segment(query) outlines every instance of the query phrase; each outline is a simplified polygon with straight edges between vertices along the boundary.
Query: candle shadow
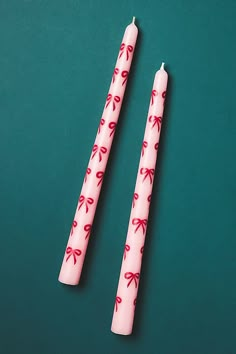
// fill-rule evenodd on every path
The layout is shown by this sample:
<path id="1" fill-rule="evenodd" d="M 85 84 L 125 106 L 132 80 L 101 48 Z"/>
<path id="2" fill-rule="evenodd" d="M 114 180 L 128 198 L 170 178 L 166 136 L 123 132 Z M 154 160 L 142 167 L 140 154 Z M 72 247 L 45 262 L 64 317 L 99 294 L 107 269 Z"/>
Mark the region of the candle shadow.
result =
<path id="1" fill-rule="evenodd" d="M 139 63 L 140 53 L 142 45 L 142 32 L 139 28 L 139 33 L 134 55 L 129 75 L 130 77 L 127 83 L 126 91 L 124 97 L 119 117 L 119 121 L 114 138 L 112 145 L 110 156 L 107 163 L 106 172 L 104 176 L 103 184 L 96 211 L 89 243 L 84 263 L 79 285 L 68 288 L 72 291 L 77 291 L 82 289 L 86 287 L 86 284 L 90 277 L 94 277 L 94 271 L 92 270 L 96 268 L 95 259 L 95 252 L 98 247 L 99 239 L 97 236 L 102 233 L 101 232 L 104 226 L 105 225 L 101 222 L 102 216 L 105 212 L 104 205 L 110 190 L 111 190 L 110 185 L 111 181 L 115 178 L 114 167 L 116 163 L 119 147 L 122 142 L 122 134 L 121 134 L 127 113 L 127 112 L 133 89 L 136 84 L 136 73 L 138 69 Z"/>
<path id="2" fill-rule="evenodd" d="M 133 330 L 133 334 L 129 337 L 130 339 L 140 337 L 143 329 L 142 327 L 143 319 L 145 315 L 145 304 L 147 303 L 149 294 L 148 291 L 148 286 L 149 278 L 144 276 L 149 272 L 151 259 L 149 255 L 152 248 L 153 237 L 158 237 L 155 233 L 154 226 L 152 222 L 152 216 L 154 212 L 158 209 L 158 191 L 161 186 L 162 174 L 162 167 L 165 156 L 166 141 L 165 137 L 167 136 L 168 132 L 168 124 L 170 124 L 171 98 L 173 87 L 174 82 L 171 76 L 168 71 L 168 93 L 166 99 L 165 106 L 164 117 L 162 125 L 161 136 L 158 152 L 157 164 L 158 168 L 158 176 L 154 177 L 156 178 L 153 188 L 152 199 L 150 209 L 146 240 L 145 241 L 145 250 L 143 256 L 142 265 L 141 278 L 136 308 L 134 325 Z M 169 67 L 167 70 L 169 71 Z"/>

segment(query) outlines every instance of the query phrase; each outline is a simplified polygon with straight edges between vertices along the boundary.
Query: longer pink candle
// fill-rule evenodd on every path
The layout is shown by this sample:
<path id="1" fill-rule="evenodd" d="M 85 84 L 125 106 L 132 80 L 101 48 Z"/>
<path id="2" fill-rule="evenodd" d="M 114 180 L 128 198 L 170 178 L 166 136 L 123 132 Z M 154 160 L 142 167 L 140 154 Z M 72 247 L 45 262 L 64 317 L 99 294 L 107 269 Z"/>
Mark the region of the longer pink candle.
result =
<path id="1" fill-rule="evenodd" d="M 126 28 L 118 56 L 102 116 L 87 169 L 85 174 L 84 181 L 78 203 L 71 229 L 59 277 L 60 282 L 71 285 L 75 285 L 79 283 L 84 260 L 95 213 L 100 193 L 102 182 L 108 159 L 124 95 L 130 68 L 134 52 L 138 31 L 133 19 L 132 23 Z"/>
<path id="2" fill-rule="evenodd" d="M 167 73 L 164 69 L 164 62 L 155 76 L 144 137 L 141 154 L 132 206 L 127 236 L 124 251 L 117 293 L 116 297 L 111 330 L 116 334 L 127 335 L 131 334 L 133 325 L 136 302 L 137 297 L 143 252 L 151 198 L 157 154 L 161 128 L 164 106 L 168 77 Z"/>

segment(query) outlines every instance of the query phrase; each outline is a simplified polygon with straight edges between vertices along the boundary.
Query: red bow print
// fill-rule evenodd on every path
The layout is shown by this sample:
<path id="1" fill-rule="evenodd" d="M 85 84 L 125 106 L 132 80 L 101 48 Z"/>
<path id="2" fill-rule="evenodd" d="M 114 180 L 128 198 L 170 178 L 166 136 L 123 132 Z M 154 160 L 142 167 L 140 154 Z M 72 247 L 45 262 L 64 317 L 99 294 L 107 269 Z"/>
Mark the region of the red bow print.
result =
<path id="1" fill-rule="evenodd" d="M 115 309 L 116 313 L 118 310 L 118 305 L 122 302 L 122 298 L 118 296 L 116 296 L 115 303 Z"/>
<path id="2" fill-rule="evenodd" d="M 125 278 L 126 279 L 130 281 L 127 283 L 127 287 L 129 287 L 129 286 L 132 282 L 133 280 L 135 284 L 135 288 L 137 288 L 138 284 L 138 280 L 140 275 L 140 273 L 138 273 L 126 272 L 124 276 Z"/>
<path id="3" fill-rule="evenodd" d="M 135 201 L 138 200 L 139 196 L 138 193 L 134 193 L 133 200 L 133 204 L 132 202 L 133 205 L 133 209 L 135 206 Z"/>
<path id="4" fill-rule="evenodd" d="M 126 60 L 130 59 L 129 58 L 129 53 L 132 53 L 133 51 L 133 46 L 129 45 L 125 45 L 125 43 L 122 43 L 120 47 L 120 52 L 119 59 L 123 54 L 126 49 Z"/>
<path id="5" fill-rule="evenodd" d="M 142 146 L 142 156 L 144 156 L 145 148 L 147 148 L 148 144 L 148 142 L 147 141 L 143 141 Z"/>
<path id="6" fill-rule="evenodd" d="M 140 253 L 143 254 L 144 248 L 144 246 L 142 246 L 140 250 Z"/>
<path id="7" fill-rule="evenodd" d="M 151 194 L 150 194 L 147 199 L 147 200 L 150 204 L 151 200 Z"/>
<path id="8" fill-rule="evenodd" d="M 113 135 L 116 128 L 116 122 L 110 122 L 109 125 L 108 125 L 111 130 L 110 137 Z"/>
<path id="9" fill-rule="evenodd" d="M 68 254 L 67 258 L 66 259 L 66 263 L 70 257 L 73 256 L 74 261 L 74 265 L 75 265 L 77 260 L 76 257 L 76 256 L 80 256 L 82 253 L 82 251 L 78 249 L 72 249 L 72 247 L 67 247 L 66 250 L 66 254 Z"/>
<path id="10" fill-rule="evenodd" d="M 99 171 L 96 173 L 96 177 L 100 180 L 99 181 L 97 185 L 98 186 L 101 184 L 103 179 L 104 173 L 103 171 Z"/>
<path id="11" fill-rule="evenodd" d="M 99 146 L 95 144 L 93 147 L 92 152 L 93 150 L 93 154 L 91 158 L 92 160 L 98 151 L 99 153 L 99 162 L 101 162 L 102 158 L 102 154 L 105 154 L 107 152 L 107 148 L 102 146 L 100 148 Z"/>
<path id="12" fill-rule="evenodd" d="M 121 99 L 120 98 L 120 97 L 116 95 L 116 96 L 113 97 L 112 94 L 108 94 L 106 101 L 107 101 L 105 108 L 107 108 L 111 101 L 112 103 L 113 101 L 113 112 L 116 108 L 115 102 L 118 103 L 119 103 Z"/>
<path id="13" fill-rule="evenodd" d="M 152 90 L 151 95 L 151 104 L 152 106 L 154 104 L 154 100 L 155 96 L 159 95 L 158 94 L 156 90 Z"/>
<path id="14" fill-rule="evenodd" d="M 162 98 L 165 99 L 166 97 L 166 91 L 162 92 Z"/>
<path id="15" fill-rule="evenodd" d="M 72 236 L 73 234 L 74 228 L 77 227 L 77 222 L 75 219 L 72 224 L 70 235 Z"/>
<path id="16" fill-rule="evenodd" d="M 123 71 L 122 71 L 121 75 L 123 79 L 124 77 L 123 83 L 122 81 L 122 86 L 126 83 L 128 78 L 129 72 L 125 70 Z"/>
<path id="17" fill-rule="evenodd" d="M 85 241 L 90 235 L 92 225 L 90 224 L 86 224 L 84 227 L 84 231 L 88 232 L 87 233 L 85 237 Z"/>
<path id="18" fill-rule="evenodd" d="M 158 151 L 158 149 L 159 143 L 157 142 L 154 147 L 154 149 Z"/>
<path id="19" fill-rule="evenodd" d="M 137 226 L 135 230 L 135 234 L 137 232 L 140 227 L 141 227 L 144 235 L 147 224 L 147 219 L 134 218 L 132 221 L 133 226 L 134 225 L 138 225 Z"/>
<path id="20" fill-rule="evenodd" d="M 115 68 L 114 71 L 112 79 L 113 83 L 115 82 L 115 75 L 118 75 L 119 71 L 119 68 Z"/>
<path id="21" fill-rule="evenodd" d="M 134 306 L 136 306 L 137 299 L 135 298 L 133 302 Z"/>
<path id="22" fill-rule="evenodd" d="M 85 198 L 82 194 L 79 199 L 79 206 L 78 210 L 82 207 L 83 203 L 86 207 L 86 214 L 89 210 L 89 205 L 92 205 L 94 203 L 94 199 L 89 197 L 90 198 Z"/>
<path id="23" fill-rule="evenodd" d="M 141 175 L 144 175 L 143 181 L 142 181 L 143 183 L 148 176 L 150 180 L 150 185 L 153 181 L 154 171 L 154 169 L 145 168 L 141 168 L 140 171 Z"/>
<path id="24" fill-rule="evenodd" d="M 152 114 L 149 118 L 149 122 L 152 122 L 153 123 L 152 128 L 153 128 L 156 124 L 158 128 L 158 133 L 160 130 L 161 123 L 162 121 L 162 117 L 152 116 Z"/>
<path id="25" fill-rule="evenodd" d="M 104 124 L 105 124 L 105 121 L 102 117 L 98 128 L 98 134 L 100 134 L 101 129 Z"/>
<path id="26" fill-rule="evenodd" d="M 127 244 L 126 243 L 124 250 L 124 261 L 126 258 L 126 252 L 130 251 L 130 246 Z"/>
<path id="27" fill-rule="evenodd" d="M 84 183 L 86 183 L 88 175 L 91 174 L 91 169 L 89 168 L 87 168 L 84 179 Z"/>

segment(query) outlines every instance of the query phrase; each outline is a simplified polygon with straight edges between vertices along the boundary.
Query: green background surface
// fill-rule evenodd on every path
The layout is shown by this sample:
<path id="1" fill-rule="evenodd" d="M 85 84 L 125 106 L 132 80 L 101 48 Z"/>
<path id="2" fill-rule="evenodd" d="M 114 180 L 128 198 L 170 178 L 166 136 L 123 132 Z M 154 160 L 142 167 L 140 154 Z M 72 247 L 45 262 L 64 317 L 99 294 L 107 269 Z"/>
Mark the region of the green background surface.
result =
<path id="1" fill-rule="evenodd" d="M 0 211 L 1 215 L 0 228 L 0 354 L 140 354 L 236 354 L 236 257 L 235 218 L 236 176 L 236 127 L 235 108 L 236 74 L 235 70 L 236 56 L 235 35 L 236 1 L 174 1 L 124 1 L 0 0 Z M 133 335 L 129 337 L 116 336 L 109 331 L 137 169 L 152 84 L 155 71 L 159 68 L 161 61 L 166 61 L 170 80 L 156 177 Z M 140 31 L 134 62 L 104 183 L 80 285 L 76 287 L 64 286 L 57 281 L 58 274 L 91 149 L 104 104 L 123 32 L 135 14 Z"/>

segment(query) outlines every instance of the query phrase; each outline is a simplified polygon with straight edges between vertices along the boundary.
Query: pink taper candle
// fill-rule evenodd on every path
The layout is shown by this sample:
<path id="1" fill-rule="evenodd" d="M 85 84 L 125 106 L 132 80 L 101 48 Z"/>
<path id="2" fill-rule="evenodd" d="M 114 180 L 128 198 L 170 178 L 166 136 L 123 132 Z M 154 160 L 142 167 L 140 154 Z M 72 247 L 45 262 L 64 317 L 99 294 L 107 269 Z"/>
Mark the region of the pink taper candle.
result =
<path id="1" fill-rule="evenodd" d="M 157 154 L 161 128 L 164 106 L 168 77 L 167 73 L 164 69 L 164 62 L 160 69 L 155 75 L 145 132 L 138 171 L 129 224 L 126 242 L 125 244 L 123 258 L 115 304 L 111 330 L 115 333 L 125 335 L 131 334 L 133 325 L 136 301 L 138 290 L 141 267 L 147 225 L 151 198 Z"/>
<path id="2" fill-rule="evenodd" d="M 126 28 L 116 63 L 104 109 L 96 137 L 87 169 L 85 175 L 84 180 L 75 215 L 72 225 L 59 277 L 60 282 L 71 285 L 75 285 L 79 283 L 81 273 L 88 243 L 91 229 L 102 184 L 103 177 L 107 163 L 118 119 L 127 82 L 129 72 L 134 52 L 138 31 L 133 19 L 132 23 Z"/>

